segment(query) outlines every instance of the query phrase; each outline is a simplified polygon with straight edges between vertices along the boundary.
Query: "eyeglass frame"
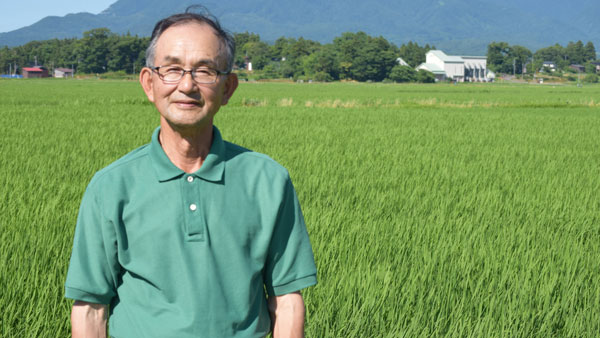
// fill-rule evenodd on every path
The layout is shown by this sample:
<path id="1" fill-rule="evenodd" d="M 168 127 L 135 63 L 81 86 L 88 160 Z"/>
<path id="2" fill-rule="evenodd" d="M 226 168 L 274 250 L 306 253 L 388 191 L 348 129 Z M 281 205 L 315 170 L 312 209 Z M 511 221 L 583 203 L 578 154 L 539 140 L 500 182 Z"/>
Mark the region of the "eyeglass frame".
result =
<path id="1" fill-rule="evenodd" d="M 185 70 L 183 67 L 173 66 L 156 66 L 154 67 L 149 67 L 152 71 L 156 73 L 159 78 L 165 83 L 172 84 L 176 84 L 180 82 L 184 78 L 186 73 L 190 73 L 193 81 L 199 84 L 215 84 L 219 75 L 227 75 L 231 74 L 231 71 L 224 72 L 210 67 L 203 66 Z M 216 72 L 216 76 L 212 82 L 198 82 L 195 77 L 194 71 L 200 68 L 206 68 Z M 159 68 L 165 68 L 168 67 L 178 68 L 183 72 L 180 78 L 176 81 L 168 81 L 164 80 L 164 75 L 159 72 Z"/>

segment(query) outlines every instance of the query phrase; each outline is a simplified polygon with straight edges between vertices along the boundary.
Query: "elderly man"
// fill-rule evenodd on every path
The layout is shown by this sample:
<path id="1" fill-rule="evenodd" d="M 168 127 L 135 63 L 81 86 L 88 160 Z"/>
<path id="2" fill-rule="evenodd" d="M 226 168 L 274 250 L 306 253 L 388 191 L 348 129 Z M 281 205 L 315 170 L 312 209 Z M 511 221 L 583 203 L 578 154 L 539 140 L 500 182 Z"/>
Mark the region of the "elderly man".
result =
<path id="1" fill-rule="evenodd" d="M 312 251 L 298 201 L 287 171 L 268 157 L 224 141 L 213 123 L 213 118 L 221 106 L 227 104 L 238 84 L 237 76 L 231 72 L 234 50 L 233 38 L 211 16 L 187 12 L 166 18 L 155 26 L 147 53 L 147 66 L 140 72 L 140 82 L 148 98 L 160 112 L 160 127 L 155 130 L 150 143 L 135 150 L 98 172 L 88 185 L 81 204 L 65 288 L 67 297 L 75 300 L 71 316 L 73 337 L 105 337 L 108 318 L 110 337 L 262 337 L 272 331 L 275 337 L 302 337 L 304 327 L 304 305 L 300 290 L 316 283 L 316 271 Z"/>

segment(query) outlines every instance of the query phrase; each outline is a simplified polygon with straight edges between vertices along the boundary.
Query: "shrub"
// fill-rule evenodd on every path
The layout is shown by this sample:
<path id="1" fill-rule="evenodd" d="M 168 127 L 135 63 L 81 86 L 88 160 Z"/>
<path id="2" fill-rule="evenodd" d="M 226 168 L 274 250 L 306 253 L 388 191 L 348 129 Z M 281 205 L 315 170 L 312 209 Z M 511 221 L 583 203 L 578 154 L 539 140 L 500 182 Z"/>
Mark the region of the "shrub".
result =
<path id="1" fill-rule="evenodd" d="M 416 77 L 417 81 L 421 83 L 434 83 L 435 81 L 435 76 L 433 73 L 423 69 L 421 69 L 417 72 Z"/>
<path id="2" fill-rule="evenodd" d="M 585 82 L 590 83 L 597 83 L 599 82 L 599 78 L 598 75 L 594 74 L 587 74 L 584 79 Z"/>
<path id="3" fill-rule="evenodd" d="M 277 78 L 280 76 L 279 75 L 272 65 L 268 65 L 264 67 L 261 73 L 258 77 L 258 79 L 272 79 Z"/>
<path id="4" fill-rule="evenodd" d="M 314 80 L 320 82 L 329 82 L 333 81 L 333 77 L 328 73 L 321 71 L 316 73 L 315 73 L 313 77 Z"/>
<path id="5" fill-rule="evenodd" d="M 391 80 L 395 82 L 415 82 L 417 79 L 417 72 L 412 68 L 408 66 L 396 65 L 392 69 L 388 77 Z"/>

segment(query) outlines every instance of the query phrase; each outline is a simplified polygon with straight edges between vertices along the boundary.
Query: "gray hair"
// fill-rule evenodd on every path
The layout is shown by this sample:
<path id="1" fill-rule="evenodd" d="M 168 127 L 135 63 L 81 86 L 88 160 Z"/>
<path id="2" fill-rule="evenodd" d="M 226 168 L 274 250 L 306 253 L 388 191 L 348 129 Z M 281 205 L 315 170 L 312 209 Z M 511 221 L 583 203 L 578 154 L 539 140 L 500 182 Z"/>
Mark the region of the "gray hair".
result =
<path id="1" fill-rule="evenodd" d="M 202 6 L 195 5 L 187 8 L 185 13 L 175 14 L 159 21 L 155 26 L 153 30 L 149 45 L 146 51 L 146 66 L 153 68 L 157 42 L 159 38 L 169 27 L 189 23 L 196 23 L 209 25 L 215 32 L 221 43 L 219 54 L 225 57 L 227 64 L 225 70 L 220 70 L 227 73 L 231 72 L 234 63 L 235 47 L 234 37 L 229 32 L 222 28 L 218 20 L 214 16 L 209 13 L 207 9 Z M 200 13 L 194 13 L 190 11 L 196 9 L 200 9 Z"/>

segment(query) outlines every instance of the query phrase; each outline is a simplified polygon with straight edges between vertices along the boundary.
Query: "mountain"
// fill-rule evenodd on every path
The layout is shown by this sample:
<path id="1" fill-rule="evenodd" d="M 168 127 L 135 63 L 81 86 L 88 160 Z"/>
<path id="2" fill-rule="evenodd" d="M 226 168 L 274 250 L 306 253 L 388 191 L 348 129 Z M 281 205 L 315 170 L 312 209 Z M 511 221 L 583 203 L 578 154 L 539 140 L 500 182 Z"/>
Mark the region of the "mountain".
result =
<path id="1" fill-rule="evenodd" d="M 232 32 L 252 32 L 260 34 L 263 40 L 271 42 L 282 36 L 291 37 L 301 37 L 327 43 L 347 31 L 363 31 L 371 35 L 382 36 L 398 45 L 410 41 L 433 44 L 449 53 L 458 54 L 485 54 L 487 45 L 493 41 L 505 41 L 511 44 L 521 44 L 533 50 L 555 44 L 579 40 L 600 43 L 600 26 L 596 17 L 600 10 L 600 2 L 596 0 L 573 0 L 568 3 L 556 0 L 460 0 L 372 0 L 368 2 L 354 0 L 304 1 L 284 0 L 236 0 L 224 1 L 208 0 L 202 3 Z M 30 26 L 0 34 L 0 45 L 17 46 L 32 40 L 43 40 L 53 38 L 81 37 L 83 32 L 92 28 L 105 27 L 119 34 L 129 33 L 148 37 L 155 22 L 169 14 L 184 11 L 187 6 L 194 4 L 194 0 L 146 0 L 119 0 L 104 11 L 96 15 L 85 13 L 70 14 L 63 17 L 47 17 Z"/>

